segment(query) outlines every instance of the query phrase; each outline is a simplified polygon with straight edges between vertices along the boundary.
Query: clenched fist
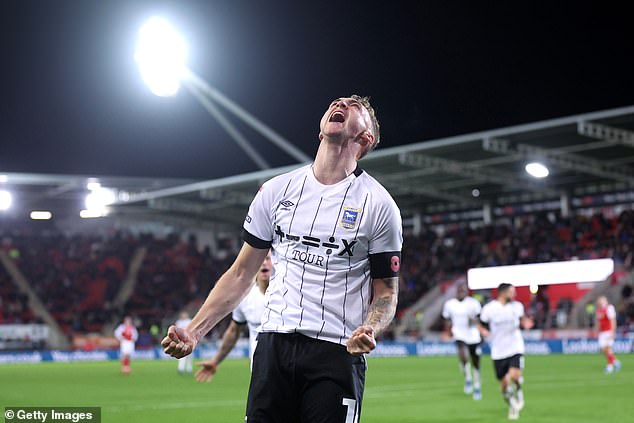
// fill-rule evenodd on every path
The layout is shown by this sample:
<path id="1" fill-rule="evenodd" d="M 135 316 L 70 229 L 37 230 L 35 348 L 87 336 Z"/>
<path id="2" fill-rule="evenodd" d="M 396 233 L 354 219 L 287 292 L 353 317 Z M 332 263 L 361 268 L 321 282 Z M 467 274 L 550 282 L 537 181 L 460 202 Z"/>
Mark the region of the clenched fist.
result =
<path id="1" fill-rule="evenodd" d="M 172 324 L 168 329 L 167 336 L 162 340 L 161 345 L 164 349 L 165 353 L 175 358 L 182 358 L 192 353 L 197 344 L 197 340 L 189 330 L 182 328 L 178 328 Z"/>

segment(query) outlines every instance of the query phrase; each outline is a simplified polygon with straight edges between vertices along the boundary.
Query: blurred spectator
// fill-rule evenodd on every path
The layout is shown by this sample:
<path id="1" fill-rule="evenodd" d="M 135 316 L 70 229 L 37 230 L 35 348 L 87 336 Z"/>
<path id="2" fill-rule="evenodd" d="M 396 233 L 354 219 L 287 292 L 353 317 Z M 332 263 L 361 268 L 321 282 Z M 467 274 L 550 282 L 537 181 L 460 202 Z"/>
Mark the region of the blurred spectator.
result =
<path id="1" fill-rule="evenodd" d="M 233 248 L 240 243 L 227 239 L 224 247 L 213 256 L 209 247 L 199 248 L 197 238 L 193 234 L 182 240 L 180 235 L 172 234 L 162 238 L 146 233 L 135 236 L 124 231 L 114 231 L 107 235 L 88 234 L 68 236 L 48 226 L 43 230 L 12 225 L 0 226 L 0 248 L 12 258 L 30 282 L 42 301 L 68 335 L 73 332 L 100 332 L 104 326 L 123 314 L 131 314 L 140 317 L 142 333 L 154 338 L 165 316 L 174 315 L 189 305 L 199 306 L 215 282 L 231 263 L 236 253 Z M 628 210 L 615 217 L 579 215 L 564 219 L 553 213 L 540 213 L 501 220 L 491 225 L 464 223 L 424 227 L 418 235 L 406 234 L 404 242 L 398 316 L 431 289 L 464 274 L 470 267 L 522 264 L 547 261 L 612 257 L 622 271 L 616 282 L 622 283 L 631 270 L 634 241 L 634 212 Z M 35 322 L 26 297 L 17 290 L 4 270 L 0 267 L 0 322 Z M 554 313 L 550 313 L 547 298 L 541 289 L 528 307 L 539 327 L 566 325 L 573 301 L 560 300 Z M 112 303 L 127 274 L 134 251 L 141 246 L 147 247 L 147 254 L 141 266 L 134 291 L 122 310 L 114 310 Z M 629 285 L 618 304 L 620 324 L 634 324 L 634 296 Z M 587 315 L 594 316 L 594 308 Z"/>

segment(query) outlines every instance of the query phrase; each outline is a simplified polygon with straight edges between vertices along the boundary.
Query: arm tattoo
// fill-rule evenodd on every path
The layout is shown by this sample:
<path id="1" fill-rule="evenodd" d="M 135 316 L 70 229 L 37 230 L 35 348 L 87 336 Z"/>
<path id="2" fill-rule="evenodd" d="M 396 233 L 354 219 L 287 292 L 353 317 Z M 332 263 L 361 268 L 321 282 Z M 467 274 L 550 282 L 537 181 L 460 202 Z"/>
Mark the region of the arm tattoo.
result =
<path id="1" fill-rule="evenodd" d="M 375 298 L 370 305 L 364 325 L 372 326 L 377 334 L 383 331 L 391 322 L 395 314 L 397 302 L 398 290 L 398 278 L 385 278 L 383 281 L 385 285 L 390 291 L 381 296 Z"/>

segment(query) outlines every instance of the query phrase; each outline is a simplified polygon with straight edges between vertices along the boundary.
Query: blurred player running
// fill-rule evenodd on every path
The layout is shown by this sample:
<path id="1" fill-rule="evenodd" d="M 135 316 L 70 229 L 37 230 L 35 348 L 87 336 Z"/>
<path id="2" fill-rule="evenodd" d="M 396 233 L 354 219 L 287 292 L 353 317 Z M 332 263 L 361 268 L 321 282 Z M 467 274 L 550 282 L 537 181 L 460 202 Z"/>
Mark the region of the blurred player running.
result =
<path id="1" fill-rule="evenodd" d="M 442 317 L 445 319 L 447 330 L 451 329 L 451 333 L 456 343 L 457 351 L 460 362 L 462 372 L 465 380 L 464 391 L 467 395 L 473 393 L 473 400 L 482 400 L 480 371 L 481 337 L 477 325 L 479 316 L 481 309 L 481 305 L 477 300 L 472 297 L 468 296 L 468 290 L 465 284 L 462 283 L 457 286 L 456 297 L 449 300 L 443 306 Z M 473 379 L 469 361 L 470 358 L 473 365 Z"/>
<path id="2" fill-rule="evenodd" d="M 491 357 L 493 361 L 497 378 L 500 382 L 503 398 L 509 404 L 508 419 L 515 420 L 519 418 L 519 413 L 524 406 L 524 397 L 522 389 L 523 380 L 522 373 L 524 366 L 524 357 L 525 347 L 520 328 L 530 329 L 533 325 L 532 320 L 524 315 L 524 307 L 520 302 L 514 301 L 515 293 L 515 287 L 506 283 L 498 285 L 497 299 L 491 301 L 483 307 L 480 316 L 482 335 L 487 337 L 491 347 Z"/>
<path id="3" fill-rule="evenodd" d="M 271 253 L 269 252 L 261 266 L 256 276 L 256 282 L 247 296 L 232 313 L 232 320 L 229 326 L 224 333 L 221 344 L 219 349 L 213 358 L 201 362 L 196 365 L 201 366 L 196 375 L 196 379 L 200 382 L 209 382 L 215 374 L 219 365 L 235 346 L 245 324 L 247 325 L 249 333 L 249 357 L 252 365 L 253 355 L 257 342 L 257 329 L 261 323 L 261 318 L 265 309 L 265 292 L 268 287 L 272 269 L 272 264 Z"/>
<path id="4" fill-rule="evenodd" d="M 189 373 L 193 373 L 193 356 L 189 355 L 178 359 L 178 374 L 183 374 L 184 372 Z M 182 312 L 179 317 L 179 318 L 175 323 L 176 328 L 185 328 L 191 323 L 191 319 L 187 312 Z"/>
<path id="5" fill-rule="evenodd" d="M 135 350 L 135 343 L 138 337 L 138 332 L 130 316 L 126 316 L 123 321 L 115 330 L 115 337 L 120 341 L 120 355 L 122 366 L 121 371 L 127 375 L 131 372 L 130 360 Z"/>
<path id="6" fill-rule="evenodd" d="M 616 314 L 614 306 L 610 304 L 605 296 L 601 296 L 597 298 L 596 304 L 597 306 L 596 312 L 597 322 L 599 332 L 598 337 L 598 341 L 601 352 L 605 355 L 607 362 L 604 372 L 610 374 L 621 369 L 621 364 L 619 360 L 617 360 L 613 350 L 613 345 L 616 334 L 617 325 L 616 322 Z"/>

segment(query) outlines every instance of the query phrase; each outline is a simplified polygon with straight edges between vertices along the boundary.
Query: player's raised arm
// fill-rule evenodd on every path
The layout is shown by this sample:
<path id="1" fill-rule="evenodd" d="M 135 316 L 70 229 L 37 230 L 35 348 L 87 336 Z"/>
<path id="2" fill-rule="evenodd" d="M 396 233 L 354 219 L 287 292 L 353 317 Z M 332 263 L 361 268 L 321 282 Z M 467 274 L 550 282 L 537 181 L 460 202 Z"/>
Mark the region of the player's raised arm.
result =
<path id="1" fill-rule="evenodd" d="M 165 353 L 176 358 L 181 358 L 191 353 L 196 346 L 200 338 L 210 331 L 218 322 L 233 310 L 247 293 L 248 289 L 252 284 L 256 274 L 268 252 L 268 248 L 264 249 L 257 249 L 245 243 L 233 264 L 220 278 L 200 309 L 194 317 L 188 327 L 184 329 L 177 328 L 173 325 L 169 327 L 167 335 L 161 343 Z"/>
<path id="2" fill-rule="evenodd" d="M 386 278 L 376 278 L 372 280 L 373 288 L 373 299 L 369 307 L 365 323 L 354 331 L 347 343 L 347 349 L 350 354 L 356 354 L 370 353 L 376 346 L 376 342 L 375 338 L 384 330 L 385 330 L 393 319 L 396 311 L 398 296 L 398 277 L 390 277 Z"/>

